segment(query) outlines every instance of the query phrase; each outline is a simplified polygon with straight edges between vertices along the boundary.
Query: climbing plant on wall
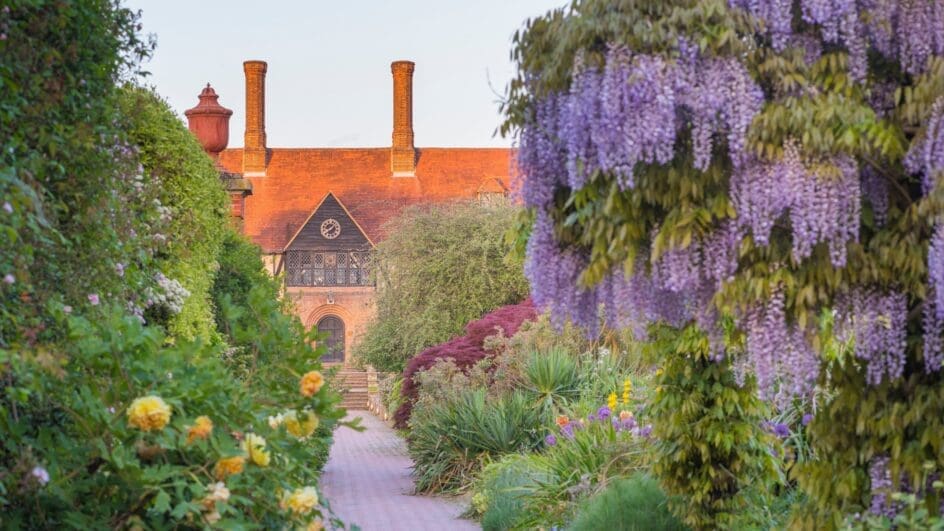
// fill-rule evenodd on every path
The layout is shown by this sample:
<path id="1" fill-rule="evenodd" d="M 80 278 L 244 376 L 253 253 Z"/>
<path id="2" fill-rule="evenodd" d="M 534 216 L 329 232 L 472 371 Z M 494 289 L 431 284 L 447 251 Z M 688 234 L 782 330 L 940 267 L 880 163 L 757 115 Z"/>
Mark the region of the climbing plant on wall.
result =
<path id="1" fill-rule="evenodd" d="M 797 399 L 811 400 L 815 382 L 830 388 L 832 399 L 821 403 L 809 431 L 820 459 L 795 470 L 817 510 L 808 515 L 822 525 L 837 525 L 843 515 L 863 510 L 891 511 L 887 489 L 906 487 L 927 497 L 929 509 L 938 510 L 928 480 L 944 468 L 941 370 L 944 323 L 944 232 L 940 178 L 944 165 L 944 3 L 939 0 L 865 1 L 620 1 L 584 0 L 530 21 L 513 42 L 518 75 L 509 87 L 503 132 L 518 135 L 522 201 L 534 212 L 525 266 L 535 304 L 550 309 L 560 323 L 567 319 L 594 328 L 601 304 L 614 324 L 633 327 L 641 338 L 653 322 L 680 329 L 695 324 L 706 335 L 710 358 L 750 369 L 761 397 L 781 405 Z M 823 346 L 833 341 L 848 347 L 828 350 Z"/>

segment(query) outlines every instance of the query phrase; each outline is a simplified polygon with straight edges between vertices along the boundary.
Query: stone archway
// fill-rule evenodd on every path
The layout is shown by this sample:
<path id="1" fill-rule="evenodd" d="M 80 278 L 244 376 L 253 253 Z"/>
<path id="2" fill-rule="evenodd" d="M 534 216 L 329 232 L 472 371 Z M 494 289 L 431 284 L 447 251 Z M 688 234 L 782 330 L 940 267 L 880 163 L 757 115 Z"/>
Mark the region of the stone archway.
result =
<path id="1" fill-rule="evenodd" d="M 346 346 L 345 335 L 345 325 L 341 318 L 335 315 L 326 315 L 319 320 L 316 326 L 319 333 L 325 336 L 321 341 L 322 345 L 326 347 L 326 352 L 322 358 L 322 362 L 343 362 L 345 359 L 345 350 Z"/>
<path id="2" fill-rule="evenodd" d="M 337 319 L 340 323 L 340 329 L 335 333 L 339 334 L 333 345 L 340 343 L 340 352 L 327 352 L 322 359 L 323 362 L 330 363 L 340 363 L 349 360 L 350 356 L 351 340 L 351 329 L 354 324 L 352 320 L 351 313 L 343 306 L 336 304 L 324 304 L 309 313 L 305 323 L 308 330 L 314 329 L 320 331 L 322 323 L 328 318 L 332 318 Z M 337 324 L 332 325 L 337 329 Z M 326 341 L 322 340 L 321 345 Z"/>

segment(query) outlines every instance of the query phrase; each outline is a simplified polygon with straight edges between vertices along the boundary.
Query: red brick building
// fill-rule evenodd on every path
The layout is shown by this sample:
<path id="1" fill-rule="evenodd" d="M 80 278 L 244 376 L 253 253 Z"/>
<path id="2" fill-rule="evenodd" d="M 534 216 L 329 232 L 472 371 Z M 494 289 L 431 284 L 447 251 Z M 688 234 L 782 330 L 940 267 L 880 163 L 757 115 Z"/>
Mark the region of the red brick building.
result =
<path id="1" fill-rule="evenodd" d="M 200 96 L 200 104 L 186 112 L 191 129 L 218 163 L 224 183 L 232 198 L 232 214 L 243 232 L 263 249 L 270 272 L 284 277 L 286 295 L 294 300 L 303 324 L 330 333 L 328 361 L 350 361 L 351 347 L 357 342 L 374 310 L 374 291 L 369 275 L 371 250 L 384 236 L 384 224 L 409 205 L 504 195 L 509 190 L 510 149 L 414 147 L 412 82 L 414 63 L 406 61 L 392 62 L 393 86 L 393 125 L 391 146 L 368 148 L 274 148 L 266 144 L 265 101 L 266 62 L 249 60 L 243 64 L 246 78 L 246 108 L 244 148 L 226 149 L 230 111 L 218 105 L 216 93 L 208 86 Z"/>

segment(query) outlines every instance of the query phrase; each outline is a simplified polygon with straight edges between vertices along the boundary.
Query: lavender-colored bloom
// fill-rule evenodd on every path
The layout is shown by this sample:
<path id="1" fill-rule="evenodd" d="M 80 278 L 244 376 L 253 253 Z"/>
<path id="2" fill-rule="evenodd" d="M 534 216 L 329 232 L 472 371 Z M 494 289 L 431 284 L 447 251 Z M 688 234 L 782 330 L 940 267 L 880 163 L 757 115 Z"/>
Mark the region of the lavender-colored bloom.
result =
<path id="1" fill-rule="evenodd" d="M 604 405 L 598 409 L 597 413 L 597 417 L 601 420 L 605 420 L 610 417 L 612 412 L 609 407 Z"/>
<path id="2" fill-rule="evenodd" d="M 786 424 L 782 423 L 771 423 L 769 428 L 772 434 L 782 439 L 789 437 L 790 433 L 790 429 Z"/>
<path id="3" fill-rule="evenodd" d="M 9 202 L 4 202 L 2 207 L 5 212 L 12 214 L 14 210 L 12 206 Z"/>
<path id="4" fill-rule="evenodd" d="M 904 160 L 905 167 L 911 173 L 921 175 L 922 179 L 922 188 L 925 194 L 929 193 L 936 185 L 935 176 L 944 170 L 944 96 L 936 100 L 932 107 L 931 113 L 922 135 L 912 142 L 911 146 Z"/>
<path id="5" fill-rule="evenodd" d="M 867 375 L 867 382 L 873 385 L 879 384 L 886 375 L 890 379 L 899 378 L 903 372 L 905 363 L 908 307 L 906 294 L 899 292 L 880 293 L 874 290 L 859 288 L 840 295 L 836 302 L 836 330 L 839 337 L 844 339 L 854 337 L 856 356 L 868 362 Z"/>
<path id="6" fill-rule="evenodd" d="M 601 419 L 598 418 L 596 414 L 590 413 L 587 418 L 588 422 L 594 422 Z"/>
<path id="7" fill-rule="evenodd" d="M 125 269 L 125 265 L 121 263 L 116 263 L 115 268 L 116 273 L 119 277 L 123 277 L 124 275 Z"/>
<path id="8" fill-rule="evenodd" d="M 897 512 L 891 501 L 890 492 L 893 485 L 890 471 L 888 467 L 889 459 L 887 456 L 880 456 L 872 459 L 869 469 L 871 496 L 870 512 L 876 515 L 881 515 L 893 518 Z"/>
<path id="9" fill-rule="evenodd" d="M 3 278 L 3 282 L 6 284 L 11 285 L 15 282 L 15 278 L 13 274 L 12 274 L 7 273 Z"/>
<path id="10" fill-rule="evenodd" d="M 88 299 L 90 303 L 94 306 L 98 305 L 100 302 L 100 298 L 98 294 L 94 293 L 88 295 Z"/>
<path id="11" fill-rule="evenodd" d="M 36 466 L 31 470 L 30 475 L 41 485 L 45 485 L 49 482 L 50 478 L 48 471 L 44 468 L 40 466 Z"/>
<path id="12" fill-rule="evenodd" d="M 622 430 L 627 431 L 632 431 L 636 429 L 637 425 L 636 421 L 634 417 L 630 417 L 630 418 L 620 421 L 620 425 Z"/>
<path id="13" fill-rule="evenodd" d="M 548 446 L 555 446 L 557 443 L 557 439 L 555 435 L 553 434 L 548 434 L 545 439 L 545 444 Z"/>
<path id="14" fill-rule="evenodd" d="M 810 413 L 805 413 L 802 417 L 802 418 L 801 422 L 803 426 L 808 426 L 813 419 L 813 415 Z"/>
<path id="15" fill-rule="evenodd" d="M 561 428 L 561 432 L 564 437 L 570 439 L 574 439 L 574 423 L 568 423 Z"/>
<path id="16" fill-rule="evenodd" d="M 641 427 L 638 431 L 638 436 L 649 439 L 653 431 L 653 427 L 650 423 L 646 425 Z"/>

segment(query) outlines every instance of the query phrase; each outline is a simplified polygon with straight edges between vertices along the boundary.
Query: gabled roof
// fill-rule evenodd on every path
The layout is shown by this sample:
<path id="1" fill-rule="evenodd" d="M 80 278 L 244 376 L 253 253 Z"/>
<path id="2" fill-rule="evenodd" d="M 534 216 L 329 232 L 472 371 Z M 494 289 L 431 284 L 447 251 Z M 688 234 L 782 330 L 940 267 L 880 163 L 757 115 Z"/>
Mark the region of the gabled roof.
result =
<path id="1" fill-rule="evenodd" d="M 312 212 L 308 219 L 303 223 L 285 246 L 285 250 L 354 249 L 368 249 L 373 247 L 373 243 L 342 203 L 329 191 Z M 322 225 L 330 220 L 338 221 L 339 233 L 335 238 L 327 238 L 322 233 Z"/>
<path id="2" fill-rule="evenodd" d="M 329 192 L 342 204 L 370 241 L 379 242 L 384 236 L 384 224 L 409 205 L 477 198 L 486 180 L 494 179 L 485 186 L 490 191 L 500 188 L 513 189 L 511 178 L 512 150 L 501 148 L 417 148 L 416 177 L 393 177 L 390 171 L 390 148 L 340 148 L 316 149 L 272 148 L 268 150 L 268 163 L 265 177 L 248 177 L 254 193 L 246 198 L 243 225 L 244 232 L 267 252 L 281 252 L 299 231 Z M 221 153 L 219 161 L 226 171 L 237 173 L 242 172 L 242 149 L 228 149 Z"/>

